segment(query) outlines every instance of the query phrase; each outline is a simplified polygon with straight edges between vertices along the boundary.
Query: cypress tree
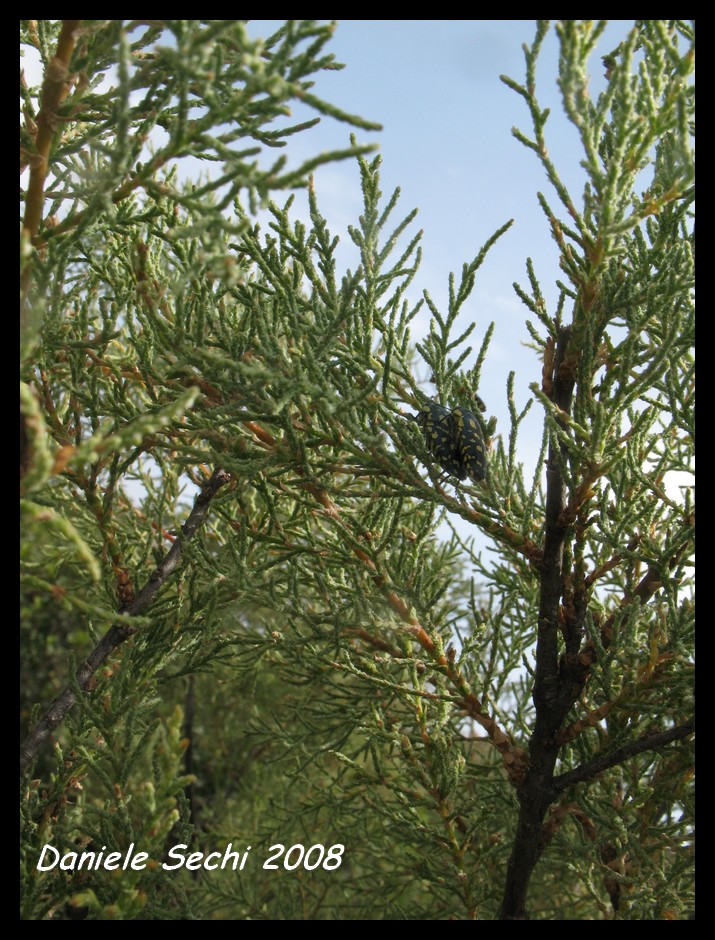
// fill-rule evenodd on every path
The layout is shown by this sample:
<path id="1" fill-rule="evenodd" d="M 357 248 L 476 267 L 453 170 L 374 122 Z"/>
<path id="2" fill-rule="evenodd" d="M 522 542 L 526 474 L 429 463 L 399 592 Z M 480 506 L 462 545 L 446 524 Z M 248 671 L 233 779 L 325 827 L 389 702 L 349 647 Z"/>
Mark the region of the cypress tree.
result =
<path id="1" fill-rule="evenodd" d="M 21 157 L 28 169 L 21 208 L 21 365 L 22 659 L 21 840 L 22 916 L 27 919 L 685 919 L 693 913 L 693 504 L 691 487 L 670 484 L 692 476 L 694 436 L 693 25 L 678 21 L 638 21 L 603 63 L 608 86 L 594 101 L 587 82 L 602 21 L 540 22 L 525 53 L 526 79 L 502 78 L 525 101 L 532 129 L 513 133 L 541 162 L 549 190 L 538 198 L 563 271 L 554 308 L 545 301 L 533 263 L 516 291 L 527 311 L 535 372 L 503 376 L 511 423 L 498 435 L 479 383 L 493 328 L 486 322 L 455 330 L 485 256 L 512 223 L 506 221 L 450 282 L 447 305 L 408 299 L 419 281 L 420 235 L 380 186 L 380 160 L 353 135 L 348 146 L 296 165 L 267 156 L 314 122 L 280 123 L 295 100 L 358 131 L 378 127 L 313 95 L 311 75 L 338 66 L 326 48 L 334 25 L 290 20 L 266 40 L 251 39 L 242 21 L 22 21 L 21 43 L 40 52 L 42 88 L 21 81 Z M 587 184 L 579 195 L 568 191 L 548 151 L 548 113 L 538 102 L 537 61 L 550 27 L 559 41 L 558 82 L 566 114 L 579 135 Z M 310 174 L 321 162 L 355 160 L 364 207 L 346 234 L 359 251 L 359 267 L 343 271 Z M 61 854 L 146 852 L 146 867 L 37 869 L 40 852 L 49 843 Z M 163 868 L 171 847 L 223 856 L 227 843 L 246 861 L 242 869 Z M 529 408 L 539 409 L 544 432 L 536 470 L 528 478 L 519 459 L 519 428 Z M 290 188 L 308 184 L 309 221 L 296 220 Z M 423 307 L 431 316 L 429 335 L 415 343 L 410 328 Z M 477 550 L 473 533 L 489 539 L 491 554 Z"/>

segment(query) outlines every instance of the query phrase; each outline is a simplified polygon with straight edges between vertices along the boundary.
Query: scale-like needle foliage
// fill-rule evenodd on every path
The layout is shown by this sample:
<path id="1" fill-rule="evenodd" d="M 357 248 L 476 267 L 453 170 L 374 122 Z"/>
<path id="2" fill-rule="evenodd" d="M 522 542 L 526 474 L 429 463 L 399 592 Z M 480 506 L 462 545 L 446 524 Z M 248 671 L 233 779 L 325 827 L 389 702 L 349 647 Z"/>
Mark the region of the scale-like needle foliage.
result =
<path id="1" fill-rule="evenodd" d="M 693 36 L 687 23 L 640 20 L 606 59 L 607 90 L 592 100 L 587 81 L 601 24 L 568 20 L 557 26 L 563 108 L 580 136 L 587 184 L 580 197 L 566 188 L 549 154 L 547 113 L 538 103 L 536 66 L 547 23 L 526 48 L 526 82 L 506 81 L 525 100 L 534 129 L 514 133 L 541 160 L 551 192 L 538 196 L 564 272 L 556 305 L 547 305 L 532 262 L 517 292 L 527 308 L 535 361 L 531 375 L 505 374 L 502 388 L 479 388 L 493 327 L 468 315 L 470 295 L 486 253 L 510 226 L 506 221 L 451 281 L 445 310 L 419 287 L 419 234 L 380 189 L 379 164 L 355 138 L 345 150 L 292 164 L 290 137 L 311 124 L 287 121 L 292 101 L 363 130 L 373 126 L 314 96 L 311 75 L 337 66 L 325 48 L 333 26 L 291 20 L 267 40 L 251 40 L 244 22 L 232 21 L 23 21 L 22 42 L 38 50 L 44 91 L 21 82 L 21 153 L 24 161 L 21 259 L 22 719 L 22 914 L 23 918 L 440 919 L 682 919 L 693 910 L 693 378 Z M 297 222 L 292 197 L 277 192 L 304 183 L 319 162 L 353 157 L 364 204 L 348 235 L 360 254 L 356 271 L 341 271 L 317 186 L 308 182 L 308 218 Z M 228 842 L 246 860 L 242 870 L 163 869 L 170 848 L 222 855 Z M 152 860 L 144 869 L 71 868 L 69 853 L 127 852 L 132 844 Z M 525 475 L 519 433 L 529 409 L 542 415 L 543 437 L 534 472 Z M 37 871 L 39 854 L 48 843 L 69 859 L 64 869 Z M 416 343 L 411 331 L 423 307 L 432 316 L 428 334 Z M 489 412 L 505 399 L 510 424 L 498 430 Z"/>

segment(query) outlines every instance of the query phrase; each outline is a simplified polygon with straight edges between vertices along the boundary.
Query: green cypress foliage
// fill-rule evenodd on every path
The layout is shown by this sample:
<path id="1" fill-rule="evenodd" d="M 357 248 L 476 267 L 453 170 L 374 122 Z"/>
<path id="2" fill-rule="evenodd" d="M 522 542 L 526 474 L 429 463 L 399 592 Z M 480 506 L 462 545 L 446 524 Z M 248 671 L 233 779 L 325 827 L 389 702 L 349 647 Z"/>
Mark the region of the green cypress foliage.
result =
<path id="1" fill-rule="evenodd" d="M 419 277 L 419 236 L 397 212 L 399 192 L 382 197 L 377 159 L 360 143 L 300 163 L 266 157 L 312 123 L 275 125 L 294 101 L 360 129 L 375 127 L 313 95 L 311 75 L 337 66 L 326 48 L 333 26 L 291 20 L 266 40 L 251 39 L 242 21 L 22 21 L 21 43 L 38 51 L 44 71 L 43 91 L 21 82 L 23 185 L 21 256 L 22 759 L 21 912 L 24 919 L 687 919 L 693 912 L 693 506 L 691 486 L 694 432 L 693 30 L 680 21 L 637 21 L 605 61 L 607 89 L 592 99 L 588 81 L 602 22 L 538 23 L 523 82 L 503 79 L 525 102 L 533 129 L 513 132 L 542 164 L 551 195 L 538 195 L 563 273 L 555 305 L 546 302 L 531 260 L 521 297 L 535 354 L 532 375 L 505 374 L 502 390 L 511 419 L 501 433 L 471 410 L 492 331 L 488 322 L 455 329 L 486 253 L 511 224 L 506 222 L 450 283 L 447 307 L 408 298 Z M 551 157 L 536 62 L 550 28 L 559 42 L 558 82 L 565 111 L 581 141 L 583 193 L 570 192 Z M 353 158 L 364 204 L 348 235 L 360 254 L 356 271 L 343 271 L 310 174 L 320 162 Z M 36 868 L 47 843 L 62 853 L 146 851 L 152 864 L 118 871 Z M 221 853 L 228 843 L 247 860 L 241 871 L 163 868 L 170 847 Z M 530 408 L 540 409 L 544 436 L 535 472 L 527 476 L 519 457 L 521 424 Z M 309 219 L 300 222 L 283 190 L 308 182 Z M 432 317 L 428 336 L 415 344 L 410 330 L 423 305 Z"/>

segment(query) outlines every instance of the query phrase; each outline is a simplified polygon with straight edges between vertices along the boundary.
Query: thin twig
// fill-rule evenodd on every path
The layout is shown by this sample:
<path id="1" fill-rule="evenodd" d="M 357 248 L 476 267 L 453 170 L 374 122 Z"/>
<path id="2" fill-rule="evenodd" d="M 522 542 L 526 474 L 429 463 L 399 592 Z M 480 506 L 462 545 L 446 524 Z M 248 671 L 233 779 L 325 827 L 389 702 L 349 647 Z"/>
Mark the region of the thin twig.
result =
<path id="1" fill-rule="evenodd" d="M 49 166 L 49 157 L 52 143 L 58 125 L 57 110 L 68 91 L 69 66 L 81 24 L 81 20 L 64 20 L 54 55 L 46 69 L 41 93 L 40 110 L 37 117 L 37 132 L 34 143 L 35 151 L 30 160 L 30 174 L 26 198 L 22 232 L 30 242 L 39 230 L 44 202 L 44 188 Z M 25 308 L 31 279 L 32 263 L 28 260 L 22 274 L 21 291 L 21 319 L 26 314 Z"/>
<path id="2" fill-rule="evenodd" d="M 75 677 L 75 684 L 68 685 L 52 703 L 43 716 L 30 732 L 21 747 L 20 772 L 24 774 L 42 745 L 77 701 L 76 686 L 87 692 L 94 673 L 113 651 L 136 632 L 136 628 L 125 624 L 113 624 L 99 641 L 89 656 L 78 668 Z M 227 471 L 217 468 L 198 496 L 186 522 L 182 527 L 182 537 L 176 540 L 161 562 L 152 573 L 144 587 L 130 604 L 119 612 L 135 616 L 141 614 L 150 604 L 160 589 L 179 564 L 184 546 L 193 536 L 206 519 L 210 503 L 220 488 L 231 479 Z"/>
<path id="3" fill-rule="evenodd" d="M 636 740 L 599 755 L 571 771 L 562 774 L 554 778 L 553 785 L 555 791 L 560 792 L 572 785 L 592 778 L 609 768 L 615 766 L 644 751 L 659 748 L 671 742 L 688 736 L 695 732 L 695 720 L 693 719 L 683 724 L 665 731 L 648 734 Z"/>

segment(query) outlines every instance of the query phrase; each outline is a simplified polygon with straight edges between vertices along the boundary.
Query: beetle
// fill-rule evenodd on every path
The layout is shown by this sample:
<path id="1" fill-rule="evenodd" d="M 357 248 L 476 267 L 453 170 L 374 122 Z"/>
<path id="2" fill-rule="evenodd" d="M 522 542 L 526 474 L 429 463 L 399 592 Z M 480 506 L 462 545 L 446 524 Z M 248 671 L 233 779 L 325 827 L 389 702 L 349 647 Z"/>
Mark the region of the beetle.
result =
<path id="1" fill-rule="evenodd" d="M 487 453 L 482 422 L 473 412 L 466 408 L 458 406 L 452 410 L 451 415 L 458 459 L 465 476 L 469 476 L 474 482 L 479 482 L 485 479 L 487 474 Z"/>
<path id="2" fill-rule="evenodd" d="M 448 408 L 432 401 L 426 401 L 421 408 L 417 416 L 411 416 L 421 427 L 428 450 L 442 468 L 447 473 L 461 480 L 466 478 L 468 471 L 461 458 L 453 414 Z"/>

